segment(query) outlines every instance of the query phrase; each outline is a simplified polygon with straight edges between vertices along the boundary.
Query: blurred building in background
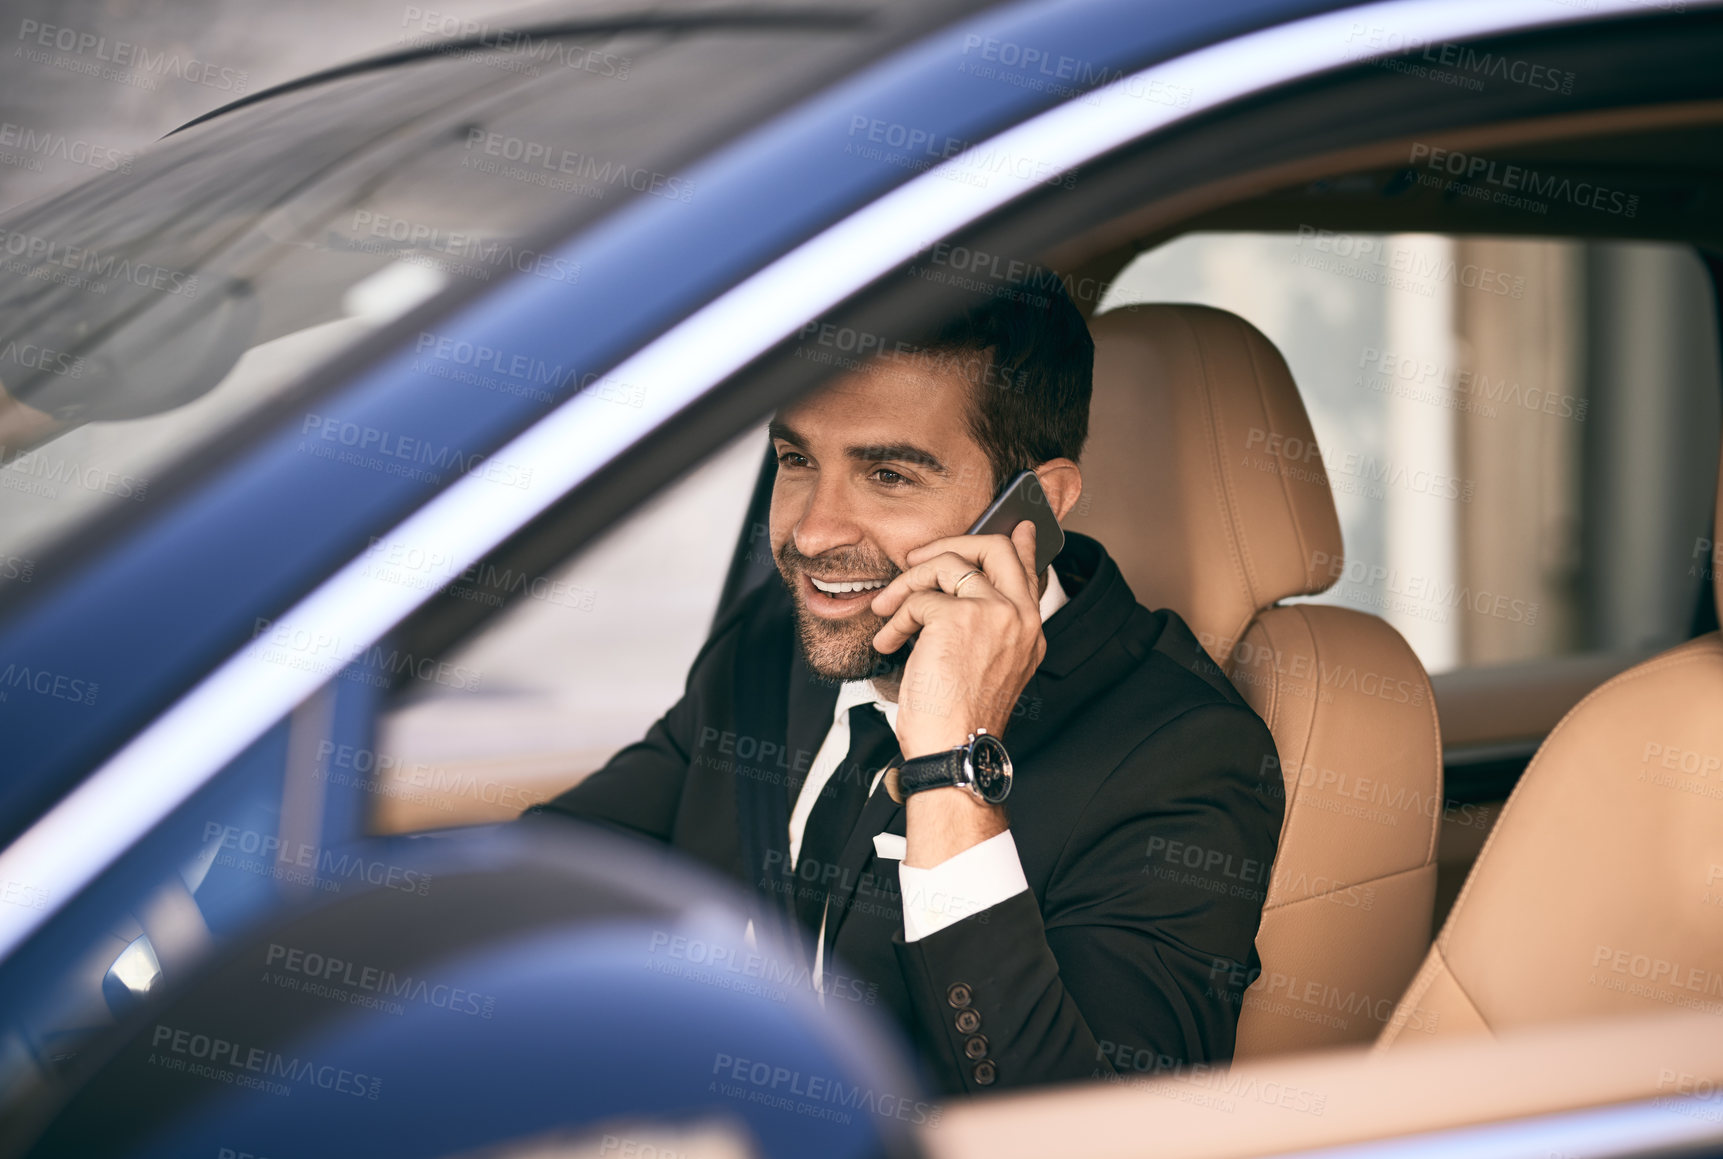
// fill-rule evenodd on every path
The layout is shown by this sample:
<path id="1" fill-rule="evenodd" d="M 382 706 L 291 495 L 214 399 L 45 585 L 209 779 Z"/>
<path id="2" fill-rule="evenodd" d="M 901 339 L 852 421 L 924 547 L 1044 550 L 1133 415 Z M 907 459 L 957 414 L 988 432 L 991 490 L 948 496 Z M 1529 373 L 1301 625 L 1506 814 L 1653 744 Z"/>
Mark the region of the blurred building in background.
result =
<path id="1" fill-rule="evenodd" d="M 522 9 L 519 0 L 443 0 L 414 6 L 390 0 L 294 0 L 286 5 L 255 0 L 8 0 L 0 6 L 0 43 L 5 44 L 0 71 L 0 210 L 32 200 L 97 171 L 122 166 L 134 152 L 193 118 L 247 95 L 317 70 L 421 41 L 462 21 L 496 21 Z"/>
<path id="2" fill-rule="evenodd" d="M 1691 529 L 1705 525 L 1716 462 L 1714 415 L 1717 348 L 1705 272 L 1687 247 L 1508 238 L 1328 234 L 1312 229 L 1295 234 L 1197 234 L 1138 258 L 1114 283 L 1102 308 L 1140 301 L 1190 301 L 1232 310 L 1256 324 L 1282 351 L 1308 406 L 1320 447 L 1310 462 L 1327 473 L 1340 514 L 1347 555 L 1332 589 L 1316 599 L 1381 614 L 1406 637 L 1431 673 L 1577 654 L 1661 649 L 1687 637 L 1703 581 Z M 1659 511 L 1652 522 L 1626 513 Z"/>

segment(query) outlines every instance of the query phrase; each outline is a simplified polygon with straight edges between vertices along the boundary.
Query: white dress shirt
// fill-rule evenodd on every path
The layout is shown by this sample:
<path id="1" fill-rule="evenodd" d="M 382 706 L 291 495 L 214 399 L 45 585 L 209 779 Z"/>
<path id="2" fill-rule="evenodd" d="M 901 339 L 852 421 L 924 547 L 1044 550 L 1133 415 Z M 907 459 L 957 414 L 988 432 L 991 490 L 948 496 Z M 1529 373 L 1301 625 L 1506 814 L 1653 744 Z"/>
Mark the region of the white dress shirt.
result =
<path id="1" fill-rule="evenodd" d="M 930 868 L 903 866 L 903 838 L 893 834 L 875 835 L 877 855 L 899 861 L 905 940 L 914 942 L 1028 889 L 1012 835 L 1008 829 Z M 871 679 L 843 683 L 836 700 L 833 723 L 814 758 L 789 819 L 789 839 L 792 868 L 798 860 L 805 826 L 822 789 L 849 751 L 849 709 L 859 705 L 875 703 L 895 732 L 899 704 L 881 698 Z M 1043 624 L 1069 600 L 1055 571 L 1049 566 L 1046 586 L 1038 604 Z M 819 988 L 823 979 L 824 916 L 813 971 L 814 985 Z M 876 775 L 869 794 L 878 789 L 880 775 Z"/>

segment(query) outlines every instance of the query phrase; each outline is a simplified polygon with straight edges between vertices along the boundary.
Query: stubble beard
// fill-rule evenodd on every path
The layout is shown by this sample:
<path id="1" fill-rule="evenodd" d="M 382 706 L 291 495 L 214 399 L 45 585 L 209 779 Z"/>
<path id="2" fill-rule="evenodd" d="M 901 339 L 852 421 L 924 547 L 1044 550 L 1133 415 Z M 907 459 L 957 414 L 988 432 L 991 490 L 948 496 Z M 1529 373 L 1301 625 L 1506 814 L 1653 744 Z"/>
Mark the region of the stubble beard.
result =
<path id="1" fill-rule="evenodd" d="M 820 677 L 836 683 L 871 678 L 895 684 L 907 661 L 910 647 L 907 643 L 890 656 L 877 651 L 871 642 L 887 621 L 868 609 L 837 622 L 816 615 L 807 608 L 801 583 L 802 573 L 816 563 L 831 571 L 855 572 L 892 578 L 901 570 L 887 558 L 856 551 L 831 552 L 816 558 L 805 557 L 788 540 L 775 555 L 779 574 L 789 592 L 796 614 L 799 643 L 808 668 Z"/>

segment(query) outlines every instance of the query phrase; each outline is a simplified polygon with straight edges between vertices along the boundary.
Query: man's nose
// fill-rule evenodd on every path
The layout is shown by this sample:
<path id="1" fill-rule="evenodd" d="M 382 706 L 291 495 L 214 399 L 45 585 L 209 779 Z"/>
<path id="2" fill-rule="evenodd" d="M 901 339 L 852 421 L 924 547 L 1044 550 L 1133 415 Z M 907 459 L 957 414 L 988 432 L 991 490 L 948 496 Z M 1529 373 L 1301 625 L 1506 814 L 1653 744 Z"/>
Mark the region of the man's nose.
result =
<path id="1" fill-rule="evenodd" d="M 802 555 L 812 558 L 832 549 L 854 546 L 861 541 L 861 530 L 846 488 L 838 481 L 822 480 L 808 495 L 807 504 L 793 530 L 795 546 Z"/>

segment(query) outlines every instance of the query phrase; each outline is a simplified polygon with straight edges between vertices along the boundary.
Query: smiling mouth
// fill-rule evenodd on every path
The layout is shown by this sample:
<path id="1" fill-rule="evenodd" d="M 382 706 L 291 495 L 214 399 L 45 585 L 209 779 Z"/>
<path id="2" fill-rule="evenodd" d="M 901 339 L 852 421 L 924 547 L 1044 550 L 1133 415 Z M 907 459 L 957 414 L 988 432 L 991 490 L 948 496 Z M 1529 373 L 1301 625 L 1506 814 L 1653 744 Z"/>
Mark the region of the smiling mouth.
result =
<path id="1" fill-rule="evenodd" d="M 852 595 L 884 588 L 889 581 L 884 579 L 834 582 L 823 581 L 809 576 L 809 582 L 821 593 L 832 596 Z"/>

